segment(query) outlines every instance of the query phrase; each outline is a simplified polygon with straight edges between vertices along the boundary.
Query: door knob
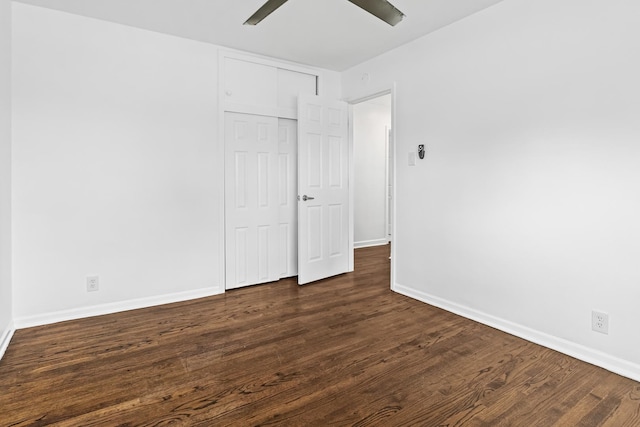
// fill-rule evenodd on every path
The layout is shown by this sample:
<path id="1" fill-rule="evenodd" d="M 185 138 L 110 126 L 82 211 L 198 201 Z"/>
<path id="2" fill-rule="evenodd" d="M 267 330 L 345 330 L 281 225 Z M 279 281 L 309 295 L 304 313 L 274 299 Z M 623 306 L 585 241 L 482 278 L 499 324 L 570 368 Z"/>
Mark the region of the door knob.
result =
<path id="1" fill-rule="evenodd" d="M 305 201 L 310 200 L 314 200 L 314 197 L 306 196 L 308 195 L 303 195 L 302 200 Z"/>

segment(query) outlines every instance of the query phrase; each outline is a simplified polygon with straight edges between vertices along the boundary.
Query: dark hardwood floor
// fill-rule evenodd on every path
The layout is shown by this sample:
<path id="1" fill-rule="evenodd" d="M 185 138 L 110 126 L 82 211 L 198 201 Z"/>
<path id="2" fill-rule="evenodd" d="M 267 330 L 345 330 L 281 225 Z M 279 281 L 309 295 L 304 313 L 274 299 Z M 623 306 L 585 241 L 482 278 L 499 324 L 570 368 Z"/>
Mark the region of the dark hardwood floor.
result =
<path id="1" fill-rule="evenodd" d="M 169 425 L 234 426 L 280 425 L 307 426 L 640 426 L 640 384 L 567 356 L 389 291 L 388 246 L 356 250 L 356 272 L 302 287 L 289 280 L 232 291 L 214 297 L 17 331 L 0 366 L 0 426 L 165 426 Z"/>

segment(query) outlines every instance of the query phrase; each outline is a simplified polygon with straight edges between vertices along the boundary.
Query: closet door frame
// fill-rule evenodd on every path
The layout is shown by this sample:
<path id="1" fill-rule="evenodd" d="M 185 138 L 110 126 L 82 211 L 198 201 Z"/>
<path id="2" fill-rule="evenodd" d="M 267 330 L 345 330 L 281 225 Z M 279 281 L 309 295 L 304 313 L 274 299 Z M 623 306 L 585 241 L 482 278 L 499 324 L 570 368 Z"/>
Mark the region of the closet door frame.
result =
<path id="1" fill-rule="evenodd" d="M 289 72 L 307 74 L 315 77 L 315 91 L 317 95 L 321 92 L 324 79 L 322 70 L 278 61 L 263 57 L 230 50 L 220 50 L 218 60 L 218 133 L 219 137 L 218 141 L 224 154 L 220 156 L 215 166 L 220 172 L 220 179 L 224 181 L 227 169 L 225 146 L 225 113 L 232 112 L 268 116 L 280 119 L 292 119 L 297 120 L 297 108 L 292 108 L 288 106 L 283 107 L 278 105 L 278 70 L 285 71 L 279 75 L 285 75 Z M 257 70 L 264 67 L 270 67 L 275 69 L 275 97 L 273 97 L 273 91 L 268 88 L 258 89 L 262 95 L 260 105 L 252 105 L 246 102 L 236 102 L 238 97 L 234 97 L 234 89 L 228 87 L 226 75 L 229 64 L 235 61 L 242 61 L 255 64 Z M 226 287 L 227 272 L 226 233 L 227 225 L 226 216 L 225 193 L 226 183 L 221 186 L 223 192 L 220 196 L 220 212 L 222 220 L 220 224 L 220 235 L 225 237 L 219 242 L 220 252 L 222 257 L 220 265 L 224 266 L 220 272 L 219 277 L 222 287 Z M 261 102 L 273 98 L 275 102 L 271 105 L 267 102 Z M 260 84 L 269 84 L 262 79 Z"/>

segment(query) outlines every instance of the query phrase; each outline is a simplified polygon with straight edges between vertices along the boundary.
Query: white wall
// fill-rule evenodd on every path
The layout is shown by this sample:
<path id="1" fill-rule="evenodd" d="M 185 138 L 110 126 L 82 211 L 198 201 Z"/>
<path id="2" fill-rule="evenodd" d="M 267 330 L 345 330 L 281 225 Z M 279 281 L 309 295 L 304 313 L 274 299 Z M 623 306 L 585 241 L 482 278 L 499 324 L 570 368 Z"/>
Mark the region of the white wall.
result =
<path id="1" fill-rule="evenodd" d="M 387 139 L 386 134 L 391 125 L 391 101 L 385 102 L 392 95 L 386 95 L 382 98 L 377 98 L 353 105 L 354 180 L 354 245 L 358 247 L 385 244 L 389 241 L 386 228 L 387 192 L 387 182 L 386 178 L 387 164 Z"/>
<path id="2" fill-rule="evenodd" d="M 588 2 L 577 0 L 507 0 L 473 16 L 349 70 L 343 74 L 344 97 L 353 99 L 382 90 L 396 82 L 397 203 L 395 244 L 396 290 L 577 356 L 633 378 L 640 379 L 640 350 L 637 327 L 640 322 L 640 166 L 640 86 L 639 27 L 640 3 L 623 0 Z M 591 332 L 591 309 L 605 310 L 610 316 L 610 335 Z M 407 166 L 407 155 L 421 143 L 427 144 L 427 159 L 412 167 Z"/>
<path id="3" fill-rule="evenodd" d="M 0 0 L 0 358 L 6 348 L 12 332 L 12 296 L 11 273 L 11 0 Z"/>
<path id="4" fill-rule="evenodd" d="M 15 3 L 13 18 L 13 94 L 14 129 L 13 172 L 14 293 L 16 325 L 23 326 L 170 300 L 223 292 L 220 260 L 222 180 L 221 148 L 217 142 L 217 50 L 214 46 L 32 6 Z M 85 282 L 86 275 L 100 276 L 100 291 L 87 293 Z"/>
<path id="5" fill-rule="evenodd" d="M 218 57 L 221 47 L 15 2 L 13 17 L 13 215 L 14 321 L 21 327 L 198 297 L 224 292 L 223 234 L 224 146 L 218 122 Z M 339 97 L 341 80 L 339 73 L 319 69 L 323 94 Z M 100 291 L 86 292 L 87 275 L 100 275 Z"/>

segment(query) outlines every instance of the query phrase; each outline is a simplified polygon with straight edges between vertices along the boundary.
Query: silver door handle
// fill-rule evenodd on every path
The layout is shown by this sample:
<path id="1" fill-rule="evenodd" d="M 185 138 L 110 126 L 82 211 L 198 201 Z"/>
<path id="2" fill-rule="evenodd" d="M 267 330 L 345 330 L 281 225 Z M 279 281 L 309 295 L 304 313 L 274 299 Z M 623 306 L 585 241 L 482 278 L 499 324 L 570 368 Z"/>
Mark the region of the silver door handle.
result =
<path id="1" fill-rule="evenodd" d="M 305 201 L 310 200 L 314 200 L 314 197 L 306 196 L 308 195 L 303 195 L 302 200 Z"/>

